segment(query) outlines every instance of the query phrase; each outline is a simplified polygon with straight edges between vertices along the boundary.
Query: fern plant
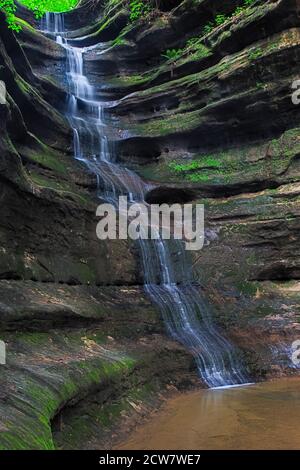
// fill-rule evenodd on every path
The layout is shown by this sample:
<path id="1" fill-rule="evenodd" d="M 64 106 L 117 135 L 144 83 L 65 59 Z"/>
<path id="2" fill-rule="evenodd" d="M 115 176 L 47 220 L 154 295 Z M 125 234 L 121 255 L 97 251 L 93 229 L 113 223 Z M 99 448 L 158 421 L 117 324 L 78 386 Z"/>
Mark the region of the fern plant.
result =
<path id="1" fill-rule="evenodd" d="M 181 49 L 168 49 L 163 55 L 162 53 L 162 57 L 166 58 L 166 59 L 174 62 L 180 58 L 182 54 L 183 50 Z"/>
<path id="2" fill-rule="evenodd" d="M 151 10 L 151 5 L 145 1 L 141 0 L 130 0 L 129 6 L 130 10 L 130 20 L 133 22 L 138 20 L 147 15 Z"/>

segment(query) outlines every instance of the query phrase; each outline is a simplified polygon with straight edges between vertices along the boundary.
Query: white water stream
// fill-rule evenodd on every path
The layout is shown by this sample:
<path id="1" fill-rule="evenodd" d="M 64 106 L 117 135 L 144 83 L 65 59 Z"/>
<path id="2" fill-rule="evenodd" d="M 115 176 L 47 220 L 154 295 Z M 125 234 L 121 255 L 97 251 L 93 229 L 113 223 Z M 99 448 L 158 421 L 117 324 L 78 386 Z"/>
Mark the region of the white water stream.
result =
<path id="1" fill-rule="evenodd" d="M 201 379 L 210 387 L 217 387 L 250 382 L 241 369 L 236 350 L 213 323 L 209 308 L 200 290 L 192 283 L 191 265 L 188 261 L 184 244 L 178 240 L 163 240 L 159 234 L 157 240 L 138 240 L 141 252 L 145 289 L 151 300 L 160 308 L 168 333 L 187 348 L 194 356 Z M 115 145 L 108 138 L 107 127 L 105 123 L 105 104 L 98 101 L 95 87 L 91 86 L 84 70 L 84 58 L 91 48 L 78 48 L 69 44 L 65 34 L 63 14 L 48 13 L 42 23 L 42 31 L 52 37 L 66 50 L 66 78 L 68 86 L 68 97 L 67 115 L 74 134 L 74 157 L 84 163 L 92 173 L 96 175 L 98 183 L 98 196 L 107 201 L 117 205 L 119 195 L 127 195 L 130 202 L 144 203 L 144 197 L 147 186 L 136 174 L 117 162 Z M 175 269 L 175 261 L 174 252 L 180 261 L 180 267 Z"/>

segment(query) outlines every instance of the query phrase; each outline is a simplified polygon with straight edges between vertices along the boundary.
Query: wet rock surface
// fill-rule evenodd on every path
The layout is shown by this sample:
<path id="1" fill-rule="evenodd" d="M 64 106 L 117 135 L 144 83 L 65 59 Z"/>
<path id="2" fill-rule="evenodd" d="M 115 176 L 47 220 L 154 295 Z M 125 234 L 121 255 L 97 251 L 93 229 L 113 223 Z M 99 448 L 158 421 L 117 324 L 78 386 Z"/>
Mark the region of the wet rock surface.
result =
<path id="1" fill-rule="evenodd" d="M 144 20 L 128 22 L 129 10 L 121 1 L 111 9 L 97 2 L 66 15 L 67 35 L 81 46 L 102 45 L 85 51 L 88 78 L 97 88 L 100 99 L 110 102 L 105 114 L 119 159 L 137 171 L 149 184 L 148 202 L 202 202 L 206 209 L 206 241 L 203 250 L 193 255 L 195 283 L 204 294 L 217 322 L 240 348 L 250 374 L 256 378 L 293 373 L 289 347 L 299 336 L 299 156 L 300 146 L 299 119 L 300 108 L 291 102 L 291 83 L 298 78 L 299 50 L 299 7 L 295 0 L 258 1 L 247 10 L 202 36 L 201 30 L 213 17 L 217 8 L 230 15 L 239 2 L 232 1 L 171 2 L 168 11 L 154 12 Z M 176 343 L 167 338 L 159 313 L 143 293 L 139 255 L 135 247 L 125 241 L 99 242 L 96 237 L 96 181 L 73 156 L 71 128 L 63 115 L 67 95 L 61 80 L 65 58 L 63 49 L 37 31 L 37 25 L 30 14 L 22 9 L 19 14 L 29 22 L 16 37 L 2 25 L 0 29 L 0 78 L 7 84 L 8 96 L 7 105 L 0 105 L 0 198 L 0 338 L 7 343 L 8 361 L 1 369 L 1 401 L 0 448 L 107 448 L 113 444 L 112 432 L 123 422 L 144 415 L 159 402 L 157 392 L 174 387 L 191 387 L 197 383 L 195 368 L 191 357 Z M 174 62 L 161 56 L 170 48 L 181 48 L 186 51 Z M 186 41 L 201 36 L 202 47 L 191 51 L 185 49 Z"/>

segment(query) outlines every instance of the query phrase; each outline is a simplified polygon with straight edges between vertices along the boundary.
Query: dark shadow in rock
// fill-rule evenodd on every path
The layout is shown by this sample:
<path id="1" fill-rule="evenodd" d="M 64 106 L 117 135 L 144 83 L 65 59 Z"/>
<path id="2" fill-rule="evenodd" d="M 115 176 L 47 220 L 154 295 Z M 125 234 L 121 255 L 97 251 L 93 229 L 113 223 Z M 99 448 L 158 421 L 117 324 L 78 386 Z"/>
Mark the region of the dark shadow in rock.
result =
<path id="1" fill-rule="evenodd" d="M 118 153 L 120 160 L 125 161 L 128 163 L 137 163 L 142 164 L 156 161 L 161 155 L 161 150 L 160 146 L 159 139 L 150 139 L 139 137 L 135 137 L 122 140 L 118 142 Z"/>
<path id="2" fill-rule="evenodd" d="M 274 280 L 287 281 L 296 280 L 300 279 L 300 268 L 292 263 L 289 265 L 279 262 L 265 268 L 260 271 L 254 280 L 262 281 L 269 280 Z"/>
<path id="3" fill-rule="evenodd" d="M 195 192 L 187 189 L 174 188 L 170 187 L 158 187 L 153 189 L 146 194 L 145 199 L 147 203 L 151 204 L 174 203 L 178 203 L 182 204 L 190 202 L 195 199 Z"/>

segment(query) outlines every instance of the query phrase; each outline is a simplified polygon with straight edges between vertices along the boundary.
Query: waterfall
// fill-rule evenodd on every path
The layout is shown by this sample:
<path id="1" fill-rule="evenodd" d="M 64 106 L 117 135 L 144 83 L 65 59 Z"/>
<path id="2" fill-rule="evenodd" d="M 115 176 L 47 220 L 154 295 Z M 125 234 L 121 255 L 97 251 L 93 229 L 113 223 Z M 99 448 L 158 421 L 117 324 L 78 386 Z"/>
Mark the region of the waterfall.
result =
<path id="1" fill-rule="evenodd" d="M 239 364 L 237 352 L 233 346 L 213 323 L 209 307 L 199 289 L 193 284 L 191 264 L 188 260 L 183 242 L 179 240 L 164 240 L 158 232 L 156 240 L 138 240 L 140 249 L 145 283 L 144 287 L 147 294 L 160 310 L 169 335 L 181 343 L 194 356 L 201 379 L 210 387 L 216 387 L 244 383 L 248 381 Z M 119 195 L 127 195 L 130 202 L 145 202 L 144 197 L 147 187 L 140 177 L 122 165 L 118 164 L 113 139 L 109 139 L 108 127 L 105 123 L 104 114 L 106 104 L 97 99 L 97 89 L 90 84 L 84 72 L 84 56 L 91 48 L 78 48 L 69 44 L 64 31 L 64 19 L 62 14 L 47 14 L 41 26 L 42 31 L 52 36 L 66 50 L 66 78 L 69 94 L 67 110 L 67 116 L 73 130 L 74 152 L 75 158 L 85 163 L 89 170 L 96 175 L 98 183 L 98 196 L 116 205 Z M 173 252 L 180 261 L 179 273 L 175 266 Z"/>
<path id="2" fill-rule="evenodd" d="M 65 32 L 64 31 L 64 15 L 62 14 L 58 14 L 50 12 L 48 12 L 42 17 L 41 24 L 41 31 L 47 34 L 57 35 L 57 34 Z"/>

